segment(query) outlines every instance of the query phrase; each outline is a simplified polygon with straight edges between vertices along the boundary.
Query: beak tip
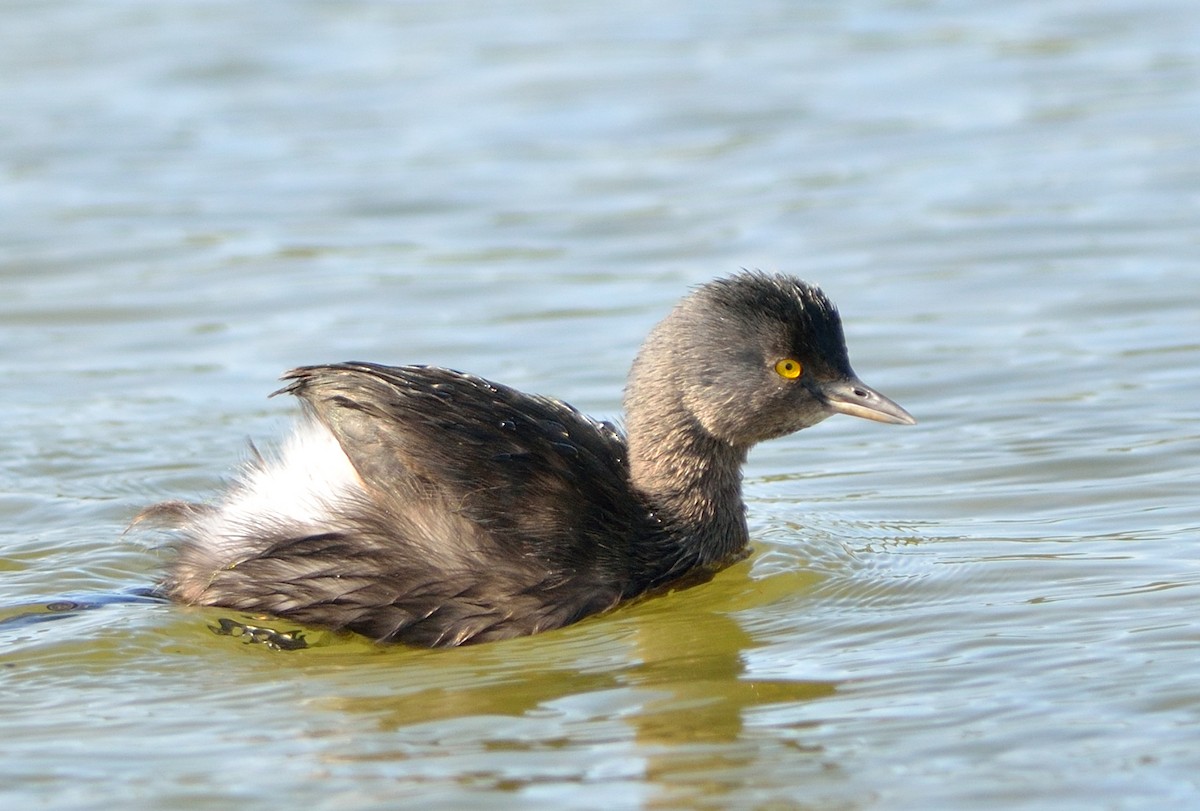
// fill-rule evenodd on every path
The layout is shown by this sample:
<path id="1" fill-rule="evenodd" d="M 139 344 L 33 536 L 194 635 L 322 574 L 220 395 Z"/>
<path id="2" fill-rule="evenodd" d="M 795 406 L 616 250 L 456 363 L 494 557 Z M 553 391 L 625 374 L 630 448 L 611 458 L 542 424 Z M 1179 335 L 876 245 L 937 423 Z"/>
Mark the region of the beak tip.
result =
<path id="1" fill-rule="evenodd" d="M 904 425 L 915 425 L 918 421 L 901 406 L 872 388 L 863 384 L 855 378 L 826 389 L 827 404 L 835 412 L 889 424 Z"/>
<path id="2" fill-rule="evenodd" d="M 869 414 L 865 411 L 845 412 L 855 416 L 887 424 L 910 426 L 917 424 L 917 420 L 906 411 L 898 407 L 896 411 L 889 410 L 885 411 L 871 409 Z"/>

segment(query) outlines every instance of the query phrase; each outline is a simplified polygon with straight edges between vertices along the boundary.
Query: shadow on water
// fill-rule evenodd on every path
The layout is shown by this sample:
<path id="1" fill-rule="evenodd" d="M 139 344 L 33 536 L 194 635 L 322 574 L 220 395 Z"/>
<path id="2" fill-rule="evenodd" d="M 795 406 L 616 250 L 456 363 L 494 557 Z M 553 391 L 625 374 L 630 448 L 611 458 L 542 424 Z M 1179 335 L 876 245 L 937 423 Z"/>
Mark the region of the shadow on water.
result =
<path id="1" fill-rule="evenodd" d="M 634 728 L 639 743 L 729 742 L 741 736 L 747 711 L 766 705 L 804 701 L 830 696 L 838 690 L 836 682 L 752 678 L 746 668 L 746 653 L 759 645 L 732 615 L 757 583 L 749 578 L 749 564 L 739 564 L 703 586 L 671 592 L 545 635 L 447 651 L 395 651 L 407 657 L 403 693 L 340 698 L 337 709 L 373 715 L 381 729 L 388 730 L 470 716 L 525 716 L 550 711 L 565 701 L 573 714 L 609 716 L 613 690 L 625 696 L 619 703 L 628 709 L 631 697 L 638 710 L 622 717 Z"/>
<path id="2" fill-rule="evenodd" d="M 461 717 L 485 715 L 523 716 L 567 698 L 616 690 L 634 690 L 641 695 L 635 720 L 639 740 L 663 742 L 731 741 L 740 736 L 745 710 L 766 704 L 805 701 L 834 694 L 837 683 L 748 678 L 742 653 L 755 645 L 733 618 L 709 614 L 692 622 L 666 623 L 638 623 L 633 635 L 635 649 L 627 662 L 600 669 L 583 669 L 563 664 L 531 667 L 539 657 L 515 656 L 498 678 L 478 685 L 441 684 L 431 677 L 428 687 L 393 697 L 348 698 L 338 703 L 341 709 L 375 714 L 381 727 L 391 729 Z M 500 658 L 491 652 L 474 663 L 459 661 L 452 664 L 491 669 L 502 663 L 481 661 Z M 434 655 L 474 658 L 472 650 L 435 653 Z M 500 648 L 516 644 L 499 643 Z"/>
<path id="3" fill-rule="evenodd" d="M 45 602 L 21 604 L 10 606 L 0 607 L 0 631 L 22 628 L 37 624 L 74 618 L 83 613 L 113 605 L 135 603 L 162 603 L 166 601 L 149 588 L 136 588 L 113 594 L 94 594 L 69 596 Z"/>
<path id="4" fill-rule="evenodd" d="M 330 710 L 370 721 L 381 748 L 349 758 L 391 762 L 417 780 L 449 751 L 471 767 L 472 780 L 512 792 L 546 781 L 591 781 L 591 771 L 633 769 L 659 800 L 671 804 L 727 795 L 743 786 L 745 770 L 761 756 L 763 744 L 754 730 L 755 719 L 771 717 L 773 707 L 792 707 L 835 695 L 838 682 L 755 677 L 747 666 L 749 651 L 760 646 L 728 609 L 754 587 L 745 566 L 736 576 L 720 575 L 715 585 L 669 594 L 542 636 L 450 651 L 402 652 L 404 664 L 388 663 L 393 673 L 368 675 L 377 685 L 365 693 L 332 699 Z M 820 746 L 805 744 L 799 729 L 787 758 L 798 772 L 820 772 L 825 755 Z M 563 752 L 587 752 L 591 767 L 568 778 L 553 772 Z M 514 772 L 502 765 L 510 758 L 527 766 Z M 402 691 L 388 690 L 402 680 Z"/>

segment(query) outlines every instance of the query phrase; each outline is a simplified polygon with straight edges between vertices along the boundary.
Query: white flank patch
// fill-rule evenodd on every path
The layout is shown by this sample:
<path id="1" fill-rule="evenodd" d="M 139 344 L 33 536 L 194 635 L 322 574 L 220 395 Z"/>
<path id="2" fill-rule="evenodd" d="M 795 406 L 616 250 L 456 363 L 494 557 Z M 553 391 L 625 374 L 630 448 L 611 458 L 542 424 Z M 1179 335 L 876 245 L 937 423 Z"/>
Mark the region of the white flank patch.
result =
<path id="1" fill-rule="evenodd" d="M 315 534 L 327 530 L 330 516 L 338 503 L 364 494 L 363 483 L 333 434 L 323 425 L 312 419 L 301 419 L 277 453 L 249 464 L 241 477 L 226 494 L 218 510 L 202 521 L 199 534 L 215 547 L 235 556 L 253 542 L 256 527 L 292 527 L 303 532 Z"/>

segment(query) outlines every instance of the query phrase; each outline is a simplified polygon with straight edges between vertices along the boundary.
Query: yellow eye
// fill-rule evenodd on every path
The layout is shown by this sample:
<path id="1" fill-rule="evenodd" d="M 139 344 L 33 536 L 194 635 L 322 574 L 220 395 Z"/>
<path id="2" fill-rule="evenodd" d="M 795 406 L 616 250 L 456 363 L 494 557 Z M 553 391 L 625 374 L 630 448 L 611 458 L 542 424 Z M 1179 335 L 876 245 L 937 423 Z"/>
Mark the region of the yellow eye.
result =
<path id="1" fill-rule="evenodd" d="M 799 377 L 803 371 L 802 364 L 798 361 L 792 358 L 785 358 L 776 362 L 774 369 L 780 376 L 786 379 L 795 379 Z"/>

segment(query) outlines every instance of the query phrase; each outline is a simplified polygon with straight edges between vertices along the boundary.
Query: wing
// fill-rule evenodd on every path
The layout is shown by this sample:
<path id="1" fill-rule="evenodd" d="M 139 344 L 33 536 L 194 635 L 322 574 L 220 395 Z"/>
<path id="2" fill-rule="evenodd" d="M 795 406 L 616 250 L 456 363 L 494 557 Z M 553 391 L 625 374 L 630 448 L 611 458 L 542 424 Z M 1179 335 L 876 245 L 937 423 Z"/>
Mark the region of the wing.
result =
<path id="1" fill-rule="evenodd" d="M 389 367 L 362 362 L 298 368 L 287 373 L 284 392 L 298 396 L 311 414 L 333 432 L 370 493 L 378 512 L 392 516 L 418 554 L 408 548 L 398 559 L 429 555 L 440 559 L 429 562 L 461 580 L 473 569 L 480 582 L 469 587 L 487 590 L 487 580 L 511 593 L 499 601 L 543 591 L 547 600 L 559 603 L 557 612 L 572 613 L 586 603 L 586 614 L 616 602 L 628 581 L 634 534 L 649 530 L 648 511 L 630 486 L 625 441 L 611 425 L 592 420 L 561 401 L 534 396 L 473 376 L 435 367 Z"/>

